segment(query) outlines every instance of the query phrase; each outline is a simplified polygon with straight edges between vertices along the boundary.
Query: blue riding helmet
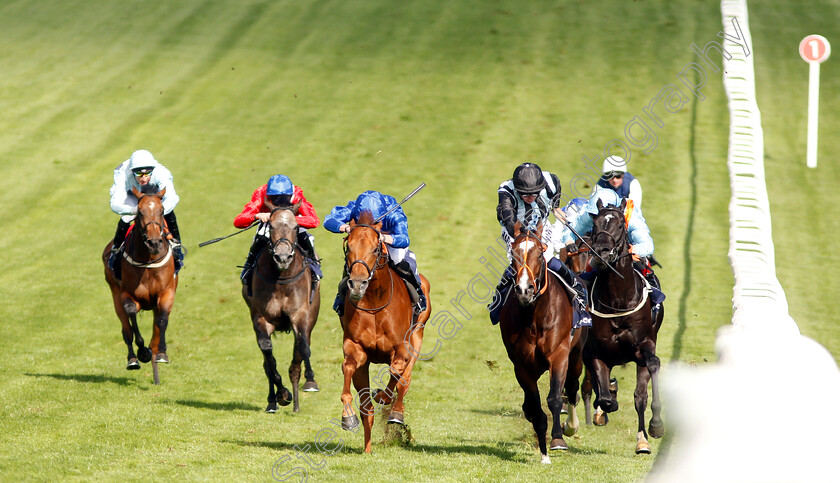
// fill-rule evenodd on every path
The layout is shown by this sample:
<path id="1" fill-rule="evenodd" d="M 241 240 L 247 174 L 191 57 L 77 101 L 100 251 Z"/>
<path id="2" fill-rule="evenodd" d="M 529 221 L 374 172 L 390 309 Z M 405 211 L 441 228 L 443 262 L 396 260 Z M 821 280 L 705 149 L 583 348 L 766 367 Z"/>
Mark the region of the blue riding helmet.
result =
<path id="1" fill-rule="evenodd" d="M 586 211 L 594 216 L 598 214 L 597 200 L 601 200 L 603 206 L 613 205 L 618 207 L 621 203 L 621 199 L 617 193 L 613 190 L 600 187 L 598 189 L 589 199 L 586 206 Z"/>
<path id="2" fill-rule="evenodd" d="M 291 181 L 287 176 L 280 174 L 271 177 L 267 184 L 266 196 L 280 195 L 294 195 L 294 187 Z"/>

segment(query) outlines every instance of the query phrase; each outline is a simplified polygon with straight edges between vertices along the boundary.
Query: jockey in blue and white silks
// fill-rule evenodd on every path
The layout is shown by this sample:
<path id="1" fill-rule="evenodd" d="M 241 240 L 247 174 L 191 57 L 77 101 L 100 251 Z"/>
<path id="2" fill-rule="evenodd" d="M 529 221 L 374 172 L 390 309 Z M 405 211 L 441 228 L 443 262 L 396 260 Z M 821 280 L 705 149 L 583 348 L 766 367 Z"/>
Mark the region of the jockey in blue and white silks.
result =
<path id="1" fill-rule="evenodd" d="M 365 211 L 369 211 L 375 220 L 388 213 L 382 220 L 382 233 L 391 263 L 396 272 L 414 287 L 419 296 L 419 300 L 414 309 L 417 314 L 426 310 L 426 299 L 417 269 L 416 255 L 408 248 L 410 242 L 407 225 L 407 217 L 394 197 L 370 190 L 362 193 L 354 200 L 349 201 L 346 206 L 339 205 L 334 207 L 324 220 L 324 228 L 333 233 L 349 232 L 349 221 L 358 221 L 359 215 Z M 333 309 L 341 315 L 344 307 L 343 295 L 339 289 Z"/>
<path id="2" fill-rule="evenodd" d="M 654 243 L 645 220 L 640 210 L 633 206 L 633 201 L 628 198 L 625 212 L 628 240 L 634 261 L 634 266 L 646 279 L 654 289 L 651 294 L 654 316 L 660 305 L 666 297 L 661 291 L 660 284 L 646 258 L 653 256 Z M 593 216 L 598 214 L 597 202 L 601 200 L 602 206 L 620 206 L 622 199 L 615 191 L 606 188 L 596 187 L 596 191 L 591 195 L 583 212 L 578 216 L 567 218 L 570 227 L 578 234 L 582 236 L 588 235 L 593 227 Z M 572 231 L 561 223 L 557 221 L 554 232 L 555 242 L 567 245 L 572 244 L 577 238 Z M 586 270 L 581 276 L 584 280 L 591 281 L 597 272 L 591 261 Z"/>
<path id="3" fill-rule="evenodd" d="M 516 168 L 511 179 L 500 184 L 498 191 L 497 217 L 502 228 L 502 236 L 508 247 L 508 256 L 510 260 L 510 245 L 513 240 L 515 223 L 519 222 L 523 227 L 535 230 L 542 224 L 542 242 L 550 244 L 552 240 L 552 226 L 548 221 L 549 214 L 553 212 L 555 205 L 561 197 L 561 187 L 557 176 L 546 171 L 542 171 L 538 165 L 531 163 L 524 163 Z M 576 293 L 571 299 L 575 312 L 574 327 L 591 325 L 591 318 L 586 309 L 586 289 L 571 270 L 557 258 L 553 256 L 556 250 L 549 250 L 545 252 L 548 268 L 559 275 L 568 287 Z M 498 286 L 496 296 L 489 306 L 491 323 L 495 324 L 499 322 L 500 310 L 509 293 L 515 274 L 510 264 L 502 276 Z"/>

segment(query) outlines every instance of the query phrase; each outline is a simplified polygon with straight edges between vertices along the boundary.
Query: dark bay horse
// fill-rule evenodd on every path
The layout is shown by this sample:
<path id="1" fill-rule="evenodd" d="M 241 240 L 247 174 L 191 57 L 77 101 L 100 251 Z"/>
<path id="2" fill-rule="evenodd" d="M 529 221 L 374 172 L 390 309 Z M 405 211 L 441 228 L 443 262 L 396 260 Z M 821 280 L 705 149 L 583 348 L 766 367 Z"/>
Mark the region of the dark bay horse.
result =
<path id="1" fill-rule="evenodd" d="M 517 380 L 524 392 L 523 410 L 528 421 L 532 422 L 540 450 L 542 463 L 550 463 L 546 443 L 547 418 L 541 407 L 538 380 L 547 370 L 550 374 L 550 386 L 547 402 L 553 418 L 550 449 L 569 449 L 563 437 L 575 434 L 579 425 L 574 407 L 577 402 L 580 375 L 582 371 L 582 350 L 586 335 L 585 328 L 572 333 L 573 311 L 566 291 L 558 279 L 548 271 L 544 245 L 539 232 L 523 231 L 517 222 L 511 250 L 516 278 L 514 282 L 515 297 L 509 297 L 500 311 L 500 333 L 513 366 Z M 561 423 L 562 395 L 564 390 L 570 404 L 566 423 Z"/>
<path id="2" fill-rule="evenodd" d="M 599 271 L 592 285 L 590 310 L 593 322 L 584 351 L 584 358 L 588 373 L 594 374 L 595 406 L 608 413 L 618 410 L 618 402 L 609 390 L 609 380 L 612 367 L 634 361 L 637 366 L 637 381 L 634 397 L 638 421 L 636 453 L 651 453 L 644 422 L 644 415 L 647 405 L 649 380 L 652 387 L 651 417 L 649 431 L 651 437 L 660 438 L 664 433 L 664 425 L 660 417 L 661 404 L 659 399 L 658 376 L 661 360 L 655 355 L 657 334 L 661 325 L 663 309 L 655 322 L 651 316 L 651 303 L 643 277 L 634 271 L 625 217 L 626 200 L 622 200 L 620 206 L 603 206 L 600 199 L 597 204 L 599 212 L 594 218 L 590 245 L 601 260 L 594 256 L 593 262 Z M 615 272 L 604 265 L 604 261 L 615 268 Z"/>
<path id="3" fill-rule="evenodd" d="M 267 412 L 275 413 L 278 405 L 285 406 L 294 401 L 293 412 L 299 412 L 298 388 L 301 372 L 301 361 L 305 364 L 303 391 L 314 392 L 319 390 L 310 361 L 311 333 L 317 321 L 320 305 L 320 283 L 311 291 L 311 272 L 297 243 L 298 224 L 296 218 L 300 203 L 290 207 L 276 207 L 269 205 L 272 209 L 269 220 L 270 234 L 270 245 L 258 255 L 252 275 L 252 295 L 248 296 L 247 289 L 243 284 L 242 295 L 250 310 L 250 314 L 259 347 L 264 357 L 263 365 L 269 384 Z M 276 366 L 271 337 L 276 330 L 287 332 L 294 331 L 295 340 L 289 374 L 293 395 L 284 387 Z"/>
<path id="4" fill-rule="evenodd" d="M 123 257 L 117 263 L 121 264 L 121 279 L 117 280 L 108 266 L 108 260 L 112 242 L 107 244 L 102 254 L 106 280 L 110 287 L 116 312 L 122 324 L 122 334 L 128 350 L 128 370 L 140 369 L 140 362 L 146 363 L 154 359 L 154 363 L 167 363 L 165 332 L 173 305 L 178 282 L 172 248 L 167 238 L 168 234 L 163 216 L 164 211 L 162 199 L 166 189 L 153 193 L 149 184 L 142 192 L 134 188 L 133 193 L 138 199 L 137 215 L 132 228 L 126 239 Z M 146 347 L 137 325 L 137 315 L 140 310 L 152 310 L 154 315 L 154 328 L 150 348 Z M 136 356 L 132 346 L 133 341 L 137 344 L 138 351 Z"/>
<path id="5" fill-rule="evenodd" d="M 411 381 L 411 372 L 421 348 L 424 325 L 432 311 L 428 280 L 421 274 L 421 285 L 427 297 L 427 308 L 413 321 L 413 308 L 409 293 L 404 283 L 388 262 L 388 251 L 382 239 L 382 223 L 374 223 L 371 212 L 365 211 L 359 215 L 358 222 L 350 222 L 350 231 L 344 241 L 346 271 L 348 275 L 344 314 L 340 319 L 343 330 L 343 361 L 344 386 L 340 398 L 343 405 L 342 428 L 349 430 L 357 429 L 359 422 L 352 405 L 351 380 L 359 396 L 359 406 L 364 429 L 365 453 L 371 453 L 371 431 L 375 413 L 373 401 L 385 405 L 393 403 L 388 419 L 389 423 L 404 424 L 404 398 Z M 375 394 L 370 393 L 369 363 L 388 364 L 390 374 L 386 389 Z"/>

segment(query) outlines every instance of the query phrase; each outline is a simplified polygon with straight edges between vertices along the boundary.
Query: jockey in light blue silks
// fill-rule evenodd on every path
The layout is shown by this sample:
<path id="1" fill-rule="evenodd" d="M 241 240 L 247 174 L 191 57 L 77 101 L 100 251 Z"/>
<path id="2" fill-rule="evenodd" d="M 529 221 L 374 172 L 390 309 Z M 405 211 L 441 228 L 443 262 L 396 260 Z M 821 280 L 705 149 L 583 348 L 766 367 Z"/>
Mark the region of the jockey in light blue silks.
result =
<path id="1" fill-rule="evenodd" d="M 654 317 L 666 297 L 661 291 L 659 282 L 646 259 L 654 254 L 654 244 L 648 227 L 640 210 L 634 207 L 632 200 L 628 199 L 625 216 L 627 220 L 627 234 L 633 259 L 634 268 L 641 273 L 653 288 L 651 295 Z M 611 189 L 597 187 L 596 191 L 589 198 L 584 209 L 575 215 L 567 216 L 567 221 L 570 227 L 578 234 L 582 236 L 588 235 L 592 231 L 593 225 L 593 217 L 598 214 L 597 204 L 600 200 L 603 206 L 620 206 L 622 199 L 616 192 Z M 556 243 L 568 245 L 575 243 L 576 237 L 570 229 L 558 221 L 555 225 L 553 236 Z M 581 277 L 588 282 L 595 278 L 597 270 L 591 262 Z"/>
<path id="2" fill-rule="evenodd" d="M 408 247 L 410 242 L 408 234 L 407 218 L 401 207 L 397 207 L 381 220 L 382 224 L 381 230 L 392 268 L 418 292 L 419 299 L 414 308 L 414 313 L 420 313 L 426 310 L 426 297 L 423 291 L 417 267 L 416 256 Z M 374 221 L 398 205 L 397 199 L 372 190 L 361 193 L 355 200 L 350 200 L 346 206 L 335 206 L 324 220 L 324 228 L 333 233 L 346 233 L 350 232 L 349 221 L 357 222 L 360 214 L 366 210 L 372 213 Z M 339 315 L 343 315 L 344 302 L 342 290 L 339 289 L 333 308 Z"/>
<path id="3" fill-rule="evenodd" d="M 552 248 L 545 252 L 548 268 L 560 276 L 566 286 L 576 294 L 571 297 L 572 306 L 575 311 L 574 327 L 591 326 L 591 318 L 586 307 L 587 296 L 585 287 L 570 269 L 554 255 L 559 247 L 551 243 L 552 238 L 552 226 L 547 220 L 561 194 L 561 187 L 557 176 L 546 171 L 542 171 L 538 165 L 531 163 L 524 163 L 516 168 L 511 179 L 500 184 L 498 190 L 499 202 L 497 206 L 497 217 L 502 228 L 501 235 L 509 248 L 513 239 L 515 222 L 519 222 L 523 227 L 533 229 L 543 224 L 542 241 Z M 502 276 L 493 301 L 489 304 L 491 321 L 495 326 L 499 321 L 500 311 L 507 297 L 516 274 L 510 264 Z M 508 248 L 508 259 L 512 256 Z"/>

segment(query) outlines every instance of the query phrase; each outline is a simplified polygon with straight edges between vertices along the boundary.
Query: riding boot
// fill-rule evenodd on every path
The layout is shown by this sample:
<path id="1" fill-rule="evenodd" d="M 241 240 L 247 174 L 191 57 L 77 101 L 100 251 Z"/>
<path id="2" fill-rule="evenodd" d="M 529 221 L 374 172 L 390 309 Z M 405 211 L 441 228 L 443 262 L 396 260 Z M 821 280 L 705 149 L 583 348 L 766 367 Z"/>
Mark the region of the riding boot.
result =
<path id="1" fill-rule="evenodd" d="M 333 309 L 340 317 L 344 315 L 344 308 L 345 304 L 344 299 L 346 294 L 347 286 L 347 282 L 349 279 L 348 275 L 345 272 L 343 277 L 338 284 L 338 288 L 336 297 L 333 305 Z"/>
<path id="2" fill-rule="evenodd" d="M 172 243 L 173 250 L 175 257 L 175 267 L 176 275 L 184 266 L 185 253 L 182 247 L 180 234 L 174 210 L 169 213 L 164 215 L 165 220 L 169 231 L 173 238 Z"/>
<path id="3" fill-rule="evenodd" d="M 393 265 L 398 274 L 414 288 L 418 294 L 419 299 L 417 303 L 414 307 L 414 313 L 417 314 L 424 312 L 427 307 L 427 301 L 421 285 L 421 280 L 418 273 L 414 270 L 413 270 L 407 259 L 404 259 L 398 263 Z"/>
<path id="4" fill-rule="evenodd" d="M 242 272 L 240 276 L 242 283 L 246 286 L 247 290 L 248 296 L 252 296 L 252 274 L 258 254 L 268 245 L 269 241 L 267 237 L 258 234 L 254 238 L 251 248 L 244 264 Z"/>
<path id="5" fill-rule="evenodd" d="M 297 239 L 298 243 L 302 250 L 305 258 L 308 260 L 308 265 L 312 274 L 311 290 L 313 293 L 319 280 L 323 278 L 323 274 L 320 265 L 320 261 L 315 250 L 312 238 L 305 230 L 301 229 L 298 233 Z"/>
<path id="6" fill-rule="evenodd" d="M 515 273 L 512 266 L 508 266 L 497 285 L 493 300 L 491 302 L 488 306 L 489 316 L 493 325 L 498 324 L 501 309 L 513 284 Z"/>
<path id="7" fill-rule="evenodd" d="M 660 282 L 653 271 L 650 265 L 641 261 L 634 261 L 633 264 L 635 269 L 642 274 L 645 279 L 651 287 L 650 296 L 652 309 L 653 307 L 654 312 L 659 308 L 664 301 L 666 297 L 664 293 L 661 290 Z"/>
<path id="8" fill-rule="evenodd" d="M 109 256 L 108 265 L 112 272 L 114 272 L 116 278 L 120 279 L 120 274 L 117 273 L 118 269 L 116 262 L 118 257 L 118 253 L 125 240 L 127 232 L 131 223 L 127 223 L 120 219 L 114 236 L 112 245 Z"/>
<path id="9" fill-rule="evenodd" d="M 586 288 L 579 278 L 568 267 L 568 266 L 553 256 L 548 263 L 548 268 L 558 274 L 563 280 L 577 294 L 572 298 L 572 303 L 575 313 L 573 327 L 576 328 L 587 326 L 591 326 L 592 322 L 591 317 L 588 311 L 587 303 L 588 297 Z"/>

